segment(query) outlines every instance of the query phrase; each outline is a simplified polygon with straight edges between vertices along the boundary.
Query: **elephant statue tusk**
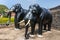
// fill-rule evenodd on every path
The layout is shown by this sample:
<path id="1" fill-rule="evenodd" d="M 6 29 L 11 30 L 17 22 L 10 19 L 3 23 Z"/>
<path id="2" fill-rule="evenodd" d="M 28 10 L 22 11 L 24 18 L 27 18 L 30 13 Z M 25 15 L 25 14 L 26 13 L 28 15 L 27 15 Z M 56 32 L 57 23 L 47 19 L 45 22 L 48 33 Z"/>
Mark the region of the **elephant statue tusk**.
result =
<path id="1" fill-rule="evenodd" d="M 10 10 L 8 11 L 12 11 L 14 10 Z"/>
<path id="2" fill-rule="evenodd" d="M 27 24 L 24 26 L 27 26 L 30 22 L 30 20 L 28 20 Z"/>
<path id="3" fill-rule="evenodd" d="M 21 23 L 25 21 L 26 20 L 23 20 L 18 23 Z"/>

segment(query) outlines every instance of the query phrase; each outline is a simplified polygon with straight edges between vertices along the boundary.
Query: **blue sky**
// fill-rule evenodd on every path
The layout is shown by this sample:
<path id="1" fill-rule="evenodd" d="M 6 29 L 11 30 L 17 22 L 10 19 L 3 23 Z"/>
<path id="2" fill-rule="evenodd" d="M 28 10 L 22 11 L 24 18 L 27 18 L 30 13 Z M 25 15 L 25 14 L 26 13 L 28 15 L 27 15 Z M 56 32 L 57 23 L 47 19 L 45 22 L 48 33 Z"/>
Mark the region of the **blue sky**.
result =
<path id="1" fill-rule="evenodd" d="M 0 0 L 0 4 L 6 5 L 9 9 L 10 8 L 15 4 L 20 3 L 21 5 L 24 9 L 28 9 L 29 5 L 36 3 L 40 5 L 40 6 L 48 9 L 49 8 L 50 8 L 60 5 L 60 0 Z"/>

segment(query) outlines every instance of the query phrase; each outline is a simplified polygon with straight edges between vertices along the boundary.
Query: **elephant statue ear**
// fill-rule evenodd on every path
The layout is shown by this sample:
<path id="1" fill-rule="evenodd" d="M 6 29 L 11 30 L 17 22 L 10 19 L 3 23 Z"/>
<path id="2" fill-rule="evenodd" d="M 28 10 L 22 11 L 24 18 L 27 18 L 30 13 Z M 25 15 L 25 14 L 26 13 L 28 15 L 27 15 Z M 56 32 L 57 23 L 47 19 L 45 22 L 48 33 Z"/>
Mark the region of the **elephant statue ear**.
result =
<path id="1" fill-rule="evenodd" d="M 43 11 L 41 6 L 39 4 L 34 4 L 34 5 L 37 9 L 39 14 L 40 13 Z"/>
<path id="2" fill-rule="evenodd" d="M 30 5 L 29 8 L 32 8 L 33 5 Z"/>
<path id="3" fill-rule="evenodd" d="M 30 5 L 29 7 L 29 11 L 32 11 L 33 7 L 33 5 Z"/>

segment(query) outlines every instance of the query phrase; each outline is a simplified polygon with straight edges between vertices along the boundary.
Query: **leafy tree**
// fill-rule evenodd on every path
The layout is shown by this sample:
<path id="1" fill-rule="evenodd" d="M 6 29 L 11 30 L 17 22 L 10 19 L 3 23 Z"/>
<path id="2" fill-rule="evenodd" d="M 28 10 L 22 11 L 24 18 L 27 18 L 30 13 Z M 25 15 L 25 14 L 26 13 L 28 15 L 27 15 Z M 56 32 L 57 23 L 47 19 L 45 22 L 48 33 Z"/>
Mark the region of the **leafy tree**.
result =
<path id="1" fill-rule="evenodd" d="M 8 10 L 8 7 L 4 5 L 0 5 L 0 14 L 3 14 L 1 15 L 6 16 L 5 11 L 6 10 Z"/>

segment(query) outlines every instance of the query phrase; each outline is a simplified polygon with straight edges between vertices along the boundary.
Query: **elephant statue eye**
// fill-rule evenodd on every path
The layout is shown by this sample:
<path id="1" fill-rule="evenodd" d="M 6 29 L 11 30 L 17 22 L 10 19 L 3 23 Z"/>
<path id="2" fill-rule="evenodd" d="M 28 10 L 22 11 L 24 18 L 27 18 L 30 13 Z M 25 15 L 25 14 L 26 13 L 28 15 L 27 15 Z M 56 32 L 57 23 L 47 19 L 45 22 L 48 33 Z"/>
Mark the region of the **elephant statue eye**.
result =
<path id="1" fill-rule="evenodd" d="M 32 11 L 32 9 L 29 10 Z"/>
<path id="2" fill-rule="evenodd" d="M 35 9 L 37 8 L 33 7 L 34 10 L 37 10 Z"/>
<path id="3" fill-rule="evenodd" d="M 37 11 L 34 10 L 31 12 L 35 13 Z"/>

